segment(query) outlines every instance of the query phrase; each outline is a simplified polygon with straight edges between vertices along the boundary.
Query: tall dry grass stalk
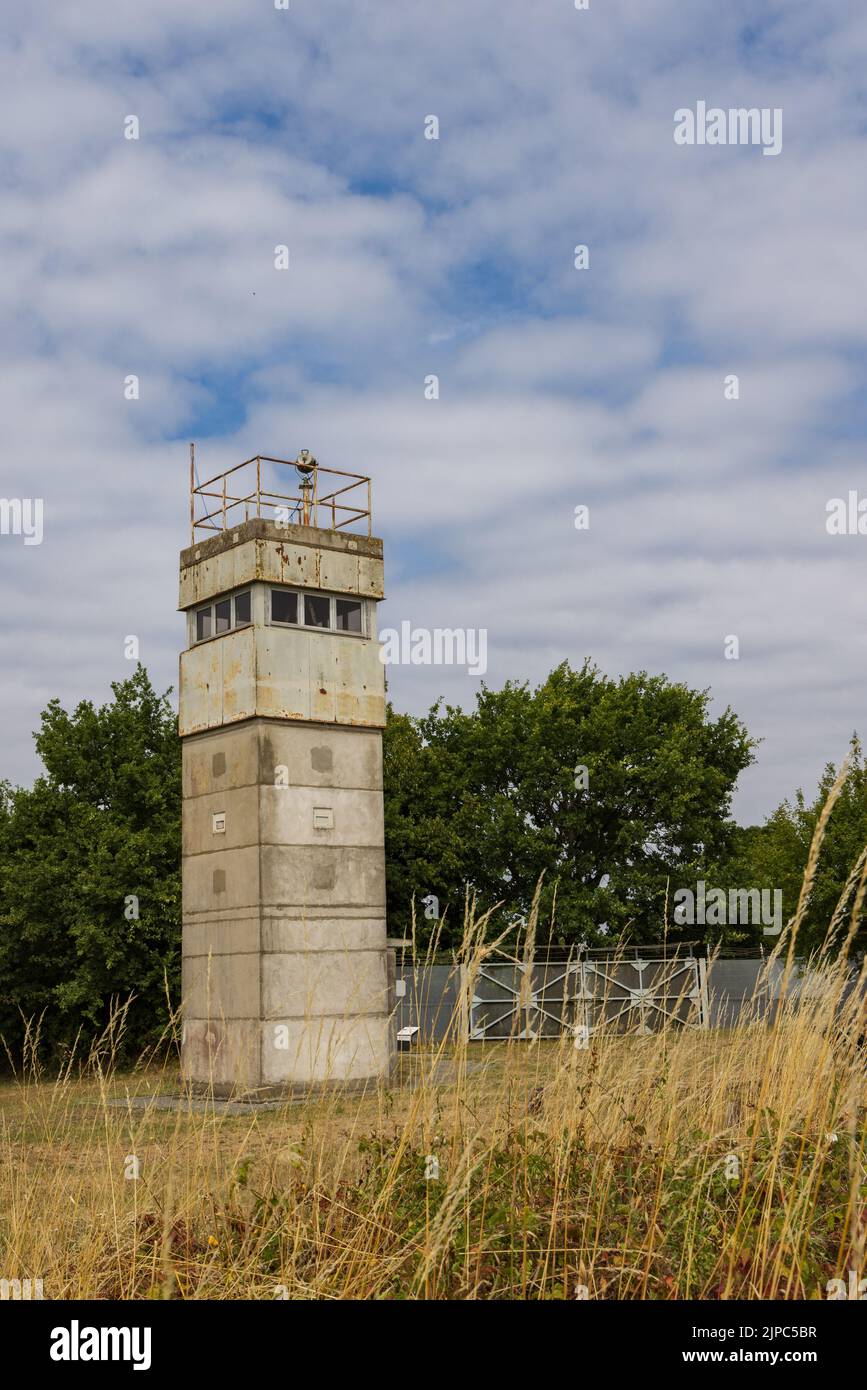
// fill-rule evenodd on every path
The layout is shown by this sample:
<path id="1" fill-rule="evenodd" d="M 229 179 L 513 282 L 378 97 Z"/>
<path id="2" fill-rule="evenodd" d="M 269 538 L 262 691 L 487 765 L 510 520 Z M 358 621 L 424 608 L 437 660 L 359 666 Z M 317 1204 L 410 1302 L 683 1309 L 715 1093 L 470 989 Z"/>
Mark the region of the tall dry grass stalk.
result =
<path id="1" fill-rule="evenodd" d="M 0 1278 L 42 1278 L 46 1297 L 299 1298 L 821 1298 L 831 1277 L 863 1276 L 867 1223 L 862 975 L 855 990 L 845 961 L 825 948 L 800 977 L 789 950 L 785 971 L 772 959 L 747 1011 L 733 1029 L 695 1030 L 670 1022 L 648 1037 L 596 1032 L 585 1049 L 570 1034 L 551 1041 L 467 1042 L 466 1018 L 480 970 L 493 958 L 532 961 L 538 902 L 519 941 L 467 901 L 455 1040 L 400 1058 L 394 1078 L 360 1096 L 336 1090 L 256 1113 L 160 1108 L 158 1097 L 179 1092 L 176 1061 L 151 1056 L 130 1074 L 119 1074 L 113 1060 L 124 1022 L 122 1009 L 83 1066 L 71 1060 L 50 1077 L 39 1064 L 38 1028 L 29 1034 L 23 1066 L 0 1090 Z"/>

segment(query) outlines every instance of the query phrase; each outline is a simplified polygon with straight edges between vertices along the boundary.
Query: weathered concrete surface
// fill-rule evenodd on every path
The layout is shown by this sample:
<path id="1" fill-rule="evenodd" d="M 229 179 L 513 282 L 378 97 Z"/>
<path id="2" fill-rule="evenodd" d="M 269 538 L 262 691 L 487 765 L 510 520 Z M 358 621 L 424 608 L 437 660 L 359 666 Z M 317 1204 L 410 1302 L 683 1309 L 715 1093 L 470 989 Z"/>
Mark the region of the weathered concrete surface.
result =
<path id="1" fill-rule="evenodd" d="M 260 954 L 234 952 L 226 955 L 184 956 L 182 964 L 182 993 L 187 1017 L 202 1019 L 214 1018 L 223 1020 L 255 1018 L 259 1012 L 260 998 Z"/>
<path id="2" fill-rule="evenodd" d="M 311 1020 L 285 1019 L 262 1023 L 262 1081 L 267 1086 L 302 1086 L 315 1085 L 334 1086 L 387 1076 L 390 1068 L 389 1025 L 387 1017 L 370 1017 L 362 1018 L 319 1018 Z"/>
<path id="3" fill-rule="evenodd" d="M 295 726 L 288 729 L 282 723 L 275 721 L 263 726 L 259 744 L 259 781 L 264 785 L 274 785 L 276 767 L 287 767 L 289 785 L 296 787 L 310 786 L 315 787 L 355 788 L 382 791 L 382 743 L 377 731 L 365 735 L 363 729 L 354 729 L 350 732 L 335 728 L 324 730 L 313 727 Z"/>
<path id="4" fill-rule="evenodd" d="M 263 844 L 260 853 L 263 902 L 287 905 L 297 909 L 327 907 L 334 916 L 347 907 L 377 910 L 385 921 L 385 875 L 384 856 L 380 849 L 338 846 L 338 852 L 331 846 L 282 846 Z M 307 915 L 303 911 L 293 915 Z"/>
<path id="5" fill-rule="evenodd" d="M 223 852 L 257 845 L 259 840 L 258 827 L 259 789 L 255 784 L 250 786 L 218 791 L 189 798 L 183 818 L 182 835 L 183 855 L 188 856 L 210 852 L 217 847 Z M 214 815 L 225 815 L 225 830 L 218 838 L 214 831 Z"/>
<path id="6" fill-rule="evenodd" d="M 378 642 L 334 632 L 252 625 L 200 643 L 180 654 L 179 732 L 184 736 L 255 717 L 379 728 L 385 725 L 385 680 Z"/>
<path id="7" fill-rule="evenodd" d="M 184 799 L 251 785 L 256 786 L 260 779 L 259 770 L 260 747 L 258 735 L 251 725 L 244 725 L 234 728 L 217 730 L 212 736 L 185 740 L 182 749 L 182 792 Z"/>
<path id="8" fill-rule="evenodd" d="M 264 909 L 261 921 L 261 939 L 263 951 L 276 953 L 381 950 L 383 917 L 315 917 L 311 914 L 303 919 L 292 919 L 280 916 L 268 916 L 268 909 Z"/>
<path id="9" fill-rule="evenodd" d="M 183 922 L 184 1070 L 189 1079 L 225 1094 L 239 1085 L 265 1087 L 356 1082 L 388 1074 L 392 1051 L 389 1039 L 380 737 L 378 732 L 286 727 L 255 720 L 240 728 L 183 740 L 183 787 L 197 793 L 184 798 Z M 262 785 L 259 775 L 273 777 L 278 766 L 317 785 Z M 314 810 L 330 809 L 334 828 L 314 828 Z M 214 833 L 215 815 L 226 829 Z M 348 785 L 362 778 L 374 786 Z"/>
<path id="10" fill-rule="evenodd" d="M 383 594 L 382 541 L 302 526 L 279 527 L 270 521 L 254 520 L 181 552 L 180 608 L 186 610 L 248 585 L 252 594 L 252 624 L 194 645 L 189 631 L 189 648 L 181 654 L 179 728 L 182 736 L 256 717 L 382 728 L 385 721 L 385 681 L 375 629 L 365 637 L 274 626 L 265 623 L 265 585 L 290 585 L 373 600 L 371 612 Z"/>
<path id="11" fill-rule="evenodd" d="M 190 917 L 184 925 L 184 951 L 187 956 L 196 957 L 219 955 L 258 953 L 263 936 L 260 912 L 256 906 L 229 911 L 222 915 L 215 913 L 201 914 L 198 919 Z"/>
<path id="12" fill-rule="evenodd" d="M 238 1090 L 255 1090 L 260 1084 L 261 1071 L 260 1056 L 260 1026 L 257 1018 L 227 1020 L 215 1017 L 208 1019 L 188 1017 L 186 1008 L 182 1037 L 182 1072 L 184 1079 L 219 1094 L 231 1094 Z"/>
<path id="13" fill-rule="evenodd" d="M 182 891 L 184 918 L 203 911 L 218 910 L 223 913 L 232 909 L 249 907 L 258 904 L 260 876 L 260 853 L 258 844 L 247 848 L 223 851 L 216 846 L 212 852 L 195 855 L 186 853 L 182 861 Z"/>
<path id="14" fill-rule="evenodd" d="M 382 540 L 298 525 L 279 526 L 268 520 L 256 519 L 181 552 L 179 607 L 184 610 L 216 596 L 257 581 L 307 587 L 380 599 L 384 596 Z"/>
<path id="15" fill-rule="evenodd" d="M 385 954 L 380 948 L 367 951 L 343 952 L 324 951 L 264 954 L 262 960 L 262 1016 L 267 1019 L 309 1019 L 321 1017 L 344 1018 L 371 1015 L 381 1017 L 388 1013 L 387 979 Z"/>
<path id="16" fill-rule="evenodd" d="M 386 952 L 381 726 L 385 723 L 384 672 L 372 623 L 365 637 L 265 625 L 264 583 L 289 583 L 376 599 L 383 591 L 380 541 L 257 521 L 183 552 L 181 605 L 190 606 L 250 584 L 252 624 L 197 645 L 181 655 L 180 730 L 183 740 L 183 1074 L 194 1086 L 218 1096 L 244 1090 L 293 1094 L 307 1086 L 361 1086 L 389 1074 L 392 1058 Z"/>

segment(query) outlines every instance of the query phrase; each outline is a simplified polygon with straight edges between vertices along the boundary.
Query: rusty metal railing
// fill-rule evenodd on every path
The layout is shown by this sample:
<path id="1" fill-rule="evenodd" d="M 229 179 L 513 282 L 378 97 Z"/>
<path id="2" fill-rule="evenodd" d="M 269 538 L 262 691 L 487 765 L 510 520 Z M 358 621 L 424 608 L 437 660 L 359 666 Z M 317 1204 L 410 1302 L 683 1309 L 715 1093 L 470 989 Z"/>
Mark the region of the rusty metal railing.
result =
<path id="1" fill-rule="evenodd" d="M 323 466 L 312 460 L 288 460 L 265 456 L 254 456 L 202 482 L 196 480 L 195 445 L 190 445 L 190 512 L 191 542 L 224 532 L 251 518 L 264 518 L 285 524 L 308 525 L 371 535 L 371 481 L 369 477 Z M 278 490 L 291 481 L 295 483 L 294 491 Z"/>

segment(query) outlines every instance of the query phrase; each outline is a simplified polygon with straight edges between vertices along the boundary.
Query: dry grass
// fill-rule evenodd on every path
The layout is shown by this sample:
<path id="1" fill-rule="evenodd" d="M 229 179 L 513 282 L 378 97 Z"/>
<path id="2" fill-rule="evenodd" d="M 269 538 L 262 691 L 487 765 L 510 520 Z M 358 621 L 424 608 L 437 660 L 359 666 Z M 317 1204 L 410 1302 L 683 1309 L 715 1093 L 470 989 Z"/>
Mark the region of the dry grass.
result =
<path id="1" fill-rule="evenodd" d="M 335 1092 L 251 1115 L 111 1107 L 108 1098 L 164 1095 L 179 1088 L 174 1062 L 119 1074 L 99 1055 L 80 1073 L 48 1078 L 34 1063 L 0 1089 L 0 1277 L 43 1278 L 46 1298 L 543 1298 L 824 1297 L 827 1279 L 863 1271 L 867 1215 L 864 1066 L 854 1000 L 843 1006 L 844 970 L 826 957 L 820 967 L 824 987 L 807 999 L 792 992 L 771 1023 L 757 1016 L 728 1032 L 669 1029 L 646 1037 L 594 1036 L 585 1050 L 572 1041 L 465 1044 L 402 1059 L 393 1081 L 360 1096 Z M 473 923 L 468 930 L 469 977 L 488 951 Z M 138 1180 L 124 1177 L 130 1154 L 140 1163 Z M 439 1178 L 426 1177 L 429 1155 L 439 1160 Z"/>

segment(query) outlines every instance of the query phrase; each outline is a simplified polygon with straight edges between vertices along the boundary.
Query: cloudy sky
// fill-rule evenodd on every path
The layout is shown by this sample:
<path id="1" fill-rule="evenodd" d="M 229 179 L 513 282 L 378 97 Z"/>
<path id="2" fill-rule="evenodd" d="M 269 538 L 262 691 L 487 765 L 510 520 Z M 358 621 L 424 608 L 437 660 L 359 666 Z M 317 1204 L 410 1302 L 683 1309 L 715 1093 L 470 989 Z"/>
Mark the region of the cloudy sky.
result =
<path id="1" fill-rule="evenodd" d="M 854 727 L 864 732 L 867 536 L 827 534 L 826 502 L 867 486 L 865 455 L 867 12 L 862 0 L 589 0 L 436 0 L 239 0 L 84 0 L 83 4 L 8 7 L 1 21 L 2 496 L 45 499 L 43 544 L 0 535 L 3 594 L 0 776 L 26 783 L 37 769 L 30 736 L 49 697 L 107 699 L 110 681 L 130 674 L 123 639 L 133 633 L 157 685 L 175 684 L 183 627 L 177 611 L 177 551 L 188 542 L 188 441 L 195 438 L 203 477 L 258 451 L 290 458 L 306 446 L 325 464 L 374 475 L 374 530 L 385 538 L 388 596 L 379 623 L 488 629 L 488 682 L 542 678 L 555 663 L 591 656 L 609 674 L 642 668 L 712 689 L 715 709 L 731 704 L 763 744 L 737 795 L 738 818 L 756 819 L 842 754 Z M 706 105 L 782 110 L 782 152 L 768 158 L 759 146 L 676 145 L 674 111 Z M 471 703 L 479 681 L 457 669 L 391 668 L 389 689 L 398 707 L 420 711 L 439 695 Z M 290 270 L 275 270 L 275 245 L 290 247 Z M 575 530 L 575 506 L 590 507 L 590 529 Z M 124 399 L 128 375 L 140 377 L 140 399 Z M 589 246 L 589 269 L 574 268 L 577 244 Z M 739 377 L 739 399 L 725 399 L 724 379 Z M 740 659 L 725 659 L 727 636 L 739 637 Z M 439 400 L 425 399 L 428 376 L 439 377 Z M 124 138 L 128 116 L 138 117 L 139 139 Z M 439 121 L 439 139 L 424 138 L 428 116 Z"/>

